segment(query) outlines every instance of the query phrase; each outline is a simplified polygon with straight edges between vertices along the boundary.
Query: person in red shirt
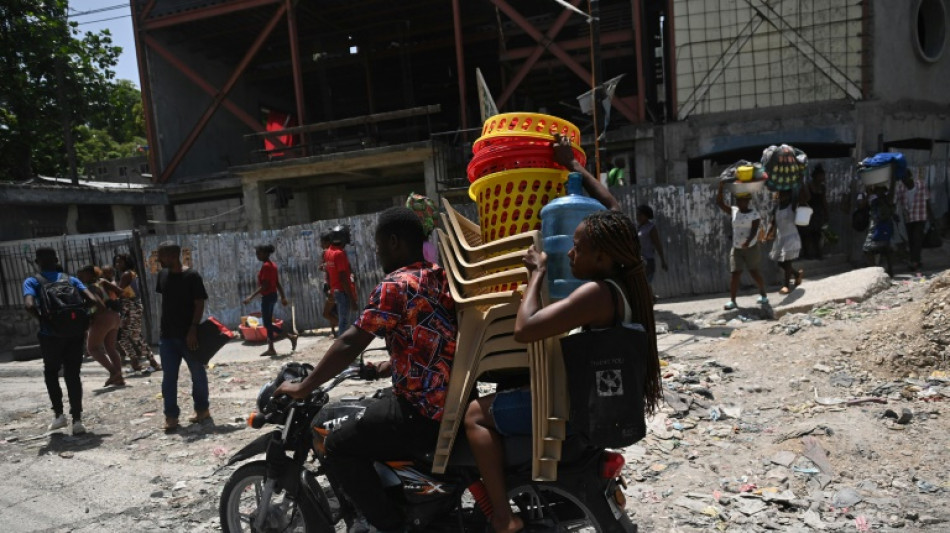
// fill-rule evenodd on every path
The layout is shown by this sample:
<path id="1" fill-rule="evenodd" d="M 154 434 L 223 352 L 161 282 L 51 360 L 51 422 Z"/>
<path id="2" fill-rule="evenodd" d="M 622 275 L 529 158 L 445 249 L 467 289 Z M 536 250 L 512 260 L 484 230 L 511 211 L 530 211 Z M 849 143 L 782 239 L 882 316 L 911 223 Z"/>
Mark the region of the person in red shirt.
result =
<path id="1" fill-rule="evenodd" d="M 379 531 L 404 531 L 404 517 L 387 497 L 372 462 L 407 459 L 420 451 L 433 450 L 436 443 L 455 352 L 458 326 L 455 305 L 450 293 L 446 271 L 424 260 L 423 249 L 424 234 L 421 221 L 406 207 L 394 207 L 380 213 L 375 234 L 377 256 L 386 276 L 374 289 L 367 304 L 353 325 L 339 337 L 302 382 L 281 384 L 273 395 L 285 394 L 295 398 L 304 398 L 319 386 L 341 372 L 377 337 L 384 337 L 391 358 L 377 366 L 366 365 L 360 375 L 367 380 L 391 375 L 393 389 L 369 405 L 361 418 L 352 418 L 330 433 L 325 442 L 327 455 L 324 464 L 328 475 L 348 496 L 365 518 Z"/>
<path id="2" fill-rule="evenodd" d="M 282 306 L 287 306 L 288 302 L 285 296 L 283 288 L 279 281 L 277 265 L 270 260 L 270 256 L 275 250 L 274 246 L 269 244 L 261 244 L 256 247 L 256 256 L 263 264 L 258 274 L 258 289 L 250 296 L 243 301 L 246 306 L 257 294 L 261 294 L 261 312 L 263 324 L 267 332 L 268 350 L 261 354 L 262 357 L 277 355 L 274 345 L 274 339 L 281 334 L 282 330 L 273 324 L 273 313 L 279 293 Z M 292 345 L 292 350 L 296 350 L 297 336 L 292 332 L 287 335 Z"/>
<path id="3" fill-rule="evenodd" d="M 330 239 L 330 233 L 328 232 L 320 236 L 320 243 L 322 251 L 320 270 L 324 272 L 323 294 L 326 299 L 323 309 L 323 317 L 330 323 L 331 335 L 335 339 L 338 335 L 338 328 L 339 322 L 337 312 L 336 303 L 329 282 L 329 274 L 327 273 L 328 253 L 331 244 Z"/>
<path id="4" fill-rule="evenodd" d="M 337 307 L 338 334 L 342 335 L 350 325 L 349 318 L 350 307 L 355 304 L 357 298 L 354 284 L 352 280 L 352 272 L 348 258 L 344 248 L 346 240 L 346 235 L 344 229 L 340 228 L 334 230 L 331 234 L 331 244 L 325 253 L 325 267 L 331 291 Z"/>

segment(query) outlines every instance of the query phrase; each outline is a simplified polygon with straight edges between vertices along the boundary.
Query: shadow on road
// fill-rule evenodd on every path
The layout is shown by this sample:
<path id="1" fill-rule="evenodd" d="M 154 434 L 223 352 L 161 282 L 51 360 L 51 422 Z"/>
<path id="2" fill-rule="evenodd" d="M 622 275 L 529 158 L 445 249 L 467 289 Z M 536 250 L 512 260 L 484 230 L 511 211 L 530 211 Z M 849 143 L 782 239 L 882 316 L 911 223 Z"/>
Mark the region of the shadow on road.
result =
<path id="1" fill-rule="evenodd" d="M 79 436 L 74 436 L 63 433 L 52 433 L 47 444 L 38 449 L 37 455 L 40 456 L 52 453 L 74 452 L 87 450 L 99 447 L 103 443 L 104 439 L 111 436 L 111 434 L 100 434 L 88 432 Z"/>

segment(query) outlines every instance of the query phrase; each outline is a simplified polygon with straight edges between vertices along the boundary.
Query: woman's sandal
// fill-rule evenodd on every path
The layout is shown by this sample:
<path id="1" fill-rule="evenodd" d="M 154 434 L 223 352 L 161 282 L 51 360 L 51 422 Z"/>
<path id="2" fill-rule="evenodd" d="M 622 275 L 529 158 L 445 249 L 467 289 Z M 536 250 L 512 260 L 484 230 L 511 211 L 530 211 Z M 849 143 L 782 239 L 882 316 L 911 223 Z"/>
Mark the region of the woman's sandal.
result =
<path id="1" fill-rule="evenodd" d="M 292 351 L 295 351 L 297 346 L 298 337 L 300 337 L 296 334 L 289 334 L 288 337 L 291 343 L 292 347 Z"/>
<path id="2" fill-rule="evenodd" d="M 259 357 L 271 357 L 279 355 L 276 351 L 272 350 L 267 350 L 259 355 Z"/>

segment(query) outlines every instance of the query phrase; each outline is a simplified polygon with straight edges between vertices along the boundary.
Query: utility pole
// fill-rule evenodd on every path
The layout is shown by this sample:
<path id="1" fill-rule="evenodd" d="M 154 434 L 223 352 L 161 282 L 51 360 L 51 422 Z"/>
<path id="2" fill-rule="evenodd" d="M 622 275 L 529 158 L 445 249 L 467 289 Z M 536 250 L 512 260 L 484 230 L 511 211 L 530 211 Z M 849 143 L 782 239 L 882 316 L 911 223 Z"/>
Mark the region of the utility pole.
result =
<path id="1" fill-rule="evenodd" d="M 72 133 L 70 108 L 65 86 L 66 82 L 65 71 L 67 56 L 61 52 L 57 56 L 55 66 L 58 99 L 61 107 L 63 133 L 69 171 L 69 177 L 74 185 L 78 185 L 78 176 L 75 150 Z M 59 14 L 63 24 L 64 36 L 60 50 L 67 48 L 71 38 L 67 16 L 64 12 Z"/>
<path id="2" fill-rule="evenodd" d="M 594 129 L 595 175 L 599 181 L 601 175 L 602 161 L 602 147 L 599 137 L 605 128 L 601 117 L 605 116 L 601 109 L 601 104 L 603 100 L 602 73 L 602 62 L 600 46 L 599 0 L 588 0 L 589 15 L 591 19 L 589 24 L 590 34 L 591 63 L 593 98 L 592 114 Z"/>

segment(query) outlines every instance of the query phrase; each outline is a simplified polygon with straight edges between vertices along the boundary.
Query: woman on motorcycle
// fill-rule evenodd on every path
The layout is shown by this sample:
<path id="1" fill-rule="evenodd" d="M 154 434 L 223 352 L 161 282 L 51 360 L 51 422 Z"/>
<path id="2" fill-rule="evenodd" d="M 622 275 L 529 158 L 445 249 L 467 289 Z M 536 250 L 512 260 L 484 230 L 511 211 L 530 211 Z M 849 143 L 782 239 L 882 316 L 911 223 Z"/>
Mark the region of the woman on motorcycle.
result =
<path id="1" fill-rule="evenodd" d="M 573 277 L 590 280 L 564 299 L 542 309 L 540 297 L 546 274 L 546 254 L 531 247 L 523 261 L 531 274 L 516 319 L 514 337 L 519 342 L 528 343 L 569 332 L 573 334 L 587 328 L 594 329 L 613 327 L 619 306 L 623 308 L 623 323 L 629 327 L 641 327 L 648 333 L 650 350 L 645 356 L 648 365 L 644 396 L 647 411 L 651 414 L 658 408 L 662 395 L 651 293 L 640 252 L 636 226 L 628 216 L 616 211 L 603 211 L 589 215 L 574 232 L 574 246 L 568 253 Z M 466 433 L 492 505 L 491 525 L 496 532 L 514 532 L 523 529 L 522 520 L 511 512 L 504 480 L 503 435 L 531 435 L 531 397 L 529 388 L 520 388 L 478 398 L 469 405 L 465 420 Z"/>

